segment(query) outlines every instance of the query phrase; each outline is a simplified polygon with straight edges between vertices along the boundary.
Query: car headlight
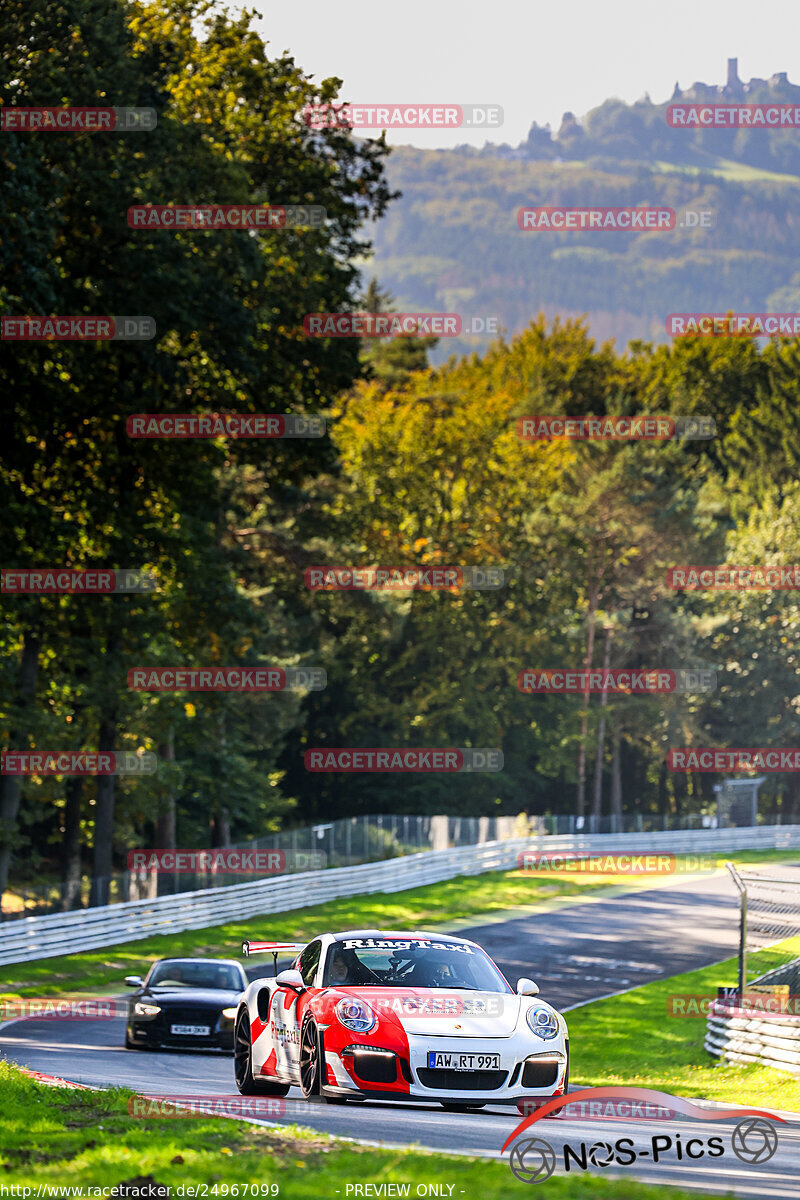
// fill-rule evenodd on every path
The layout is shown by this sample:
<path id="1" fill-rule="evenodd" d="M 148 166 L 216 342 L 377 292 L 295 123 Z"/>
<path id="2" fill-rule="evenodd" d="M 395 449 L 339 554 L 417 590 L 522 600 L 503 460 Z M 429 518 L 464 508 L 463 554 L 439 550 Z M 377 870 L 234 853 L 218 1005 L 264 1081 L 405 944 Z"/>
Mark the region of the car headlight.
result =
<path id="1" fill-rule="evenodd" d="M 376 1023 L 376 1016 L 372 1009 L 362 1000 L 354 998 L 346 998 L 339 1001 L 335 1008 L 336 1017 L 340 1023 L 350 1030 L 361 1033 L 366 1033 L 373 1029 Z"/>
<path id="2" fill-rule="evenodd" d="M 558 1020 L 556 1014 L 549 1009 L 541 1006 L 533 1006 L 527 1010 L 526 1016 L 529 1027 L 535 1034 L 545 1040 L 550 1040 L 558 1035 Z"/>
<path id="3" fill-rule="evenodd" d="M 161 1012 L 161 1006 L 146 1003 L 141 1001 L 137 1001 L 134 1006 L 134 1011 L 137 1016 L 154 1016 L 160 1012 Z"/>
<path id="4" fill-rule="evenodd" d="M 236 1006 L 232 1007 L 222 1009 L 222 1016 L 231 1020 L 235 1019 L 238 1010 Z"/>

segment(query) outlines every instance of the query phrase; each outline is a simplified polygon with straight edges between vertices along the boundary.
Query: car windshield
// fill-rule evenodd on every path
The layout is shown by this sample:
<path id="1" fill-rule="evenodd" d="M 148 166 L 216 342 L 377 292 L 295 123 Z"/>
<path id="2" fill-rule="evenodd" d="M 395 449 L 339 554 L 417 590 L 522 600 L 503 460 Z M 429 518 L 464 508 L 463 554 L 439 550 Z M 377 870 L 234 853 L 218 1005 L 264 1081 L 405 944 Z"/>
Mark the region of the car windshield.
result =
<path id="1" fill-rule="evenodd" d="M 229 964 L 206 962 L 177 961 L 173 960 L 156 964 L 148 980 L 148 987 L 181 987 L 219 989 L 238 991 L 242 990 L 242 980 L 235 966 Z"/>
<path id="2" fill-rule="evenodd" d="M 419 940 L 401 940 L 370 938 L 340 940 L 331 946 L 323 977 L 323 986 L 363 986 L 445 988 L 507 993 L 511 990 L 487 955 L 478 948 L 464 943 L 448 943 Z"/>

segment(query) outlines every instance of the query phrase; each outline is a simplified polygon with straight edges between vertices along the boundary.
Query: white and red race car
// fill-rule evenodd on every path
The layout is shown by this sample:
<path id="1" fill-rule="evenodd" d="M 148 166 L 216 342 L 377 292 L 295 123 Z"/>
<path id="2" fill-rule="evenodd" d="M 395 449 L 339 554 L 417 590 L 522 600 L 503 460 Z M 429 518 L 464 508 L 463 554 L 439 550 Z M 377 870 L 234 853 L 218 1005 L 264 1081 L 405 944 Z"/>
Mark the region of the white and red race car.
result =
<path id="1" fill-rule="evenodd" d="M 236 1086 L 242 1094 L 286 1095 L 291 1085 L 299 1085 L 305 1098 L 320 1096 L 332 1103 L 369 1098 L 436 1101 L 449 1109 L 478 1108 L 490 1103 L 516 1103 L 565 1094 L 568 1085 L 569 1043 L 565 1018 L 538 996 L 538 986 L 528 978 L 519 979 L 515 993 L 488 955 L 474 941 L 442 934 L 358 930 L 317 936 L 308 943 L 244 942 L 244 956 L 265 951 L 277 955 L 301 950 L 291 969 L 251 982 L 240 1001 L 236 1018 L 234 1058 Z"/>

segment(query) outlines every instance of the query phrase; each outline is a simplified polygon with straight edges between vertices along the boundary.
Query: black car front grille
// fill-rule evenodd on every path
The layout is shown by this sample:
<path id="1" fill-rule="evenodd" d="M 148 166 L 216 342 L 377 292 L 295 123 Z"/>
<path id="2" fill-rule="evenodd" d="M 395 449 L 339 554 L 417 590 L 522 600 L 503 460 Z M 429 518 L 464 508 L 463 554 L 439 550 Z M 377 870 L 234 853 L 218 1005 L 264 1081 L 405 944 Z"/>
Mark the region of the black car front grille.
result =
<path id="1" fill-rule="evenodd" d="M 167 1027 L 172 1024 L 209 1026 L 213 1030 L 220 1016 L 220 1010 L 209 1008 L 174 1006 L 162 1008 L 162 1017 Z"/>
<path id="2" fill-rule="evenodd" d="M 508 1072 L 501 1070 L 486 1070 L 460 1071 L 448 1069 L 417 1068 L 416 1072 L 421 1084 L 426 1087 L 439 1090 L 490 1091 L 500 1088 L 506 1081 Z"/>
<path id="3" fill-rule="evenodd" d="M 395 1083 L 397 1076 L 396 1058 L 367 1052 L 365 1053 L 357 1053 L 353 1056 L 354 1072 L 357 1077 L 365 1082 L 378 1083 Z"/>
<path id="4" fill-rule="evenodd" d="M 555 1084 L 558 1076 L 559 1064 L 553 1061 L 545 1061 L 527 1060 L 524 1065 L 521 1083 L 523 1087 L 536 1088 L 548 1087 Z"/>

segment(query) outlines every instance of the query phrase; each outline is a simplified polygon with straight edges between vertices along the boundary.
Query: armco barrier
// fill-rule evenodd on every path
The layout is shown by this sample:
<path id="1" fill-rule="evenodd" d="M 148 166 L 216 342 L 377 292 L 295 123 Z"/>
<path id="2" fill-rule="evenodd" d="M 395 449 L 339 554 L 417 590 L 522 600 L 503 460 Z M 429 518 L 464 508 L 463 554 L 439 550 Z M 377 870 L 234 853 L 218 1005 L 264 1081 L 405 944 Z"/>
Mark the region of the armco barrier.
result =
<path id="1" fill-rule="evenodd" d="M 728 1017 L 721 1015 L 709 1015 L 704 1046 L 706 1050 L 714 1056 L 737 1062 L 748 1063 L 759 1063 L 795 1074 L 800 1075 L 800 1016 L 772 1017 L 765 1019 Z"/>
<path id="2" fill-rule="evenodd" d="M 800 1015 L 784 1014 L 765 1018 L 727 1016 L 723 1006 L 718 1011 L 709 1013 L 704 1046 L 714 1056 L 737 1062 L 760 1063 L 800 1076 Z M 749 987 L 777 985 L 786 985 L 790 996 L 800 995 L 800 957 L 748 982 Z"/>
<path id="3" fill-rule="evenodd" d="M 800 848 L 800 826 L 762 826 L 721 830 L 672 831 L 642 834 L 517 838 L 412 855 L 348 867 L 295 874 L 243 884 L 67 912 L 31 917 L 0 924 L 0 965 L 42 959 L 172 933 L 217 925 L 258 915 L 296 909 L 359 893 L 395 892 L 456 877 L 513 868 L 521 850 L 587 850 L 622 849 L 633 852 L 725 853 L 740 849 L 769 848 Z"/>

